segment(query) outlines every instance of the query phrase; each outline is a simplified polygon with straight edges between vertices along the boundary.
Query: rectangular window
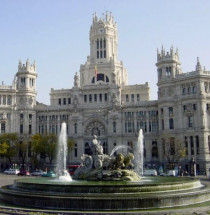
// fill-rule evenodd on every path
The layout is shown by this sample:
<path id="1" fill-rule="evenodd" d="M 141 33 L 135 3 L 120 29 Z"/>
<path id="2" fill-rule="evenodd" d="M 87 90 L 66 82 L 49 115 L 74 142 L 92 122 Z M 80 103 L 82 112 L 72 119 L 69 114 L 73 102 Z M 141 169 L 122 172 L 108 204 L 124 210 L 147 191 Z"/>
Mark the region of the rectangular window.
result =
<path id="1" fill-rule="evenodd" d="M 23 124 L 20 124 L 20 134 L 23 134 Z"/>
<path id="2" fill-rule="evenodd" d="M 187 156 L 188 154 L 188 138 L 189 137 L 185 136 L 185 152 Z"/>
<path id="3" fill-rule="evenodd" d="M 194 155 L 194 149 L 193 136 L 190 136 L 190 141 L 191 151 L 191 155 Z"/>
<path id="4" fill-rule="evenodd" d="M 131 94 L 131 101 L 134 102 L 134 94 Z"/>
<path id="5" fill-rule="evenodd" d="M 92 96 L 93 95 L 89 94 L 89 102 L 92 102 Z"/>
<path id="6" fill-rule="evenodd" d="M 149 122 L 149 132 L 151 132 L 152 131 L 151 122 Z"/>
<path id="7" fill-rule="evenodd" d="M 188 127 L 191 128 L 193 127 L 193 116 L 188 116 Z"/>
<path id="8" fill-rule="evenodd" d="M 99 94 L 99 99 L 101 103 L 102 101 L 102 94 Z"/>
<path id="9" fill-rule="evenodd" d="M 196 104 L 193 104 L 193 110 L 197 110 L 197 108 Z"/>
<path id="10" fill-rule="evenodd" d="M 104 58 L 106 58 L 106 50 L 104 50 Z"/>
<path id="11" fill-rule="evenodd" d="M 58 104 L 61 105 L 61 98 L 58 99 Z"/>
<path id="12" fill-rule="evenodd" d="M 5 123 L 1 123 L 1 133 L 6 133 L 6 124 Z"/>
<path id="13" fill-rule="evenodd" d="M 84 102 L 87 102 L 87 95 L 84 95 Z"/>
<path id="14" fill-rule="evenodd" d="M 78 155 L 77 150 L 78 152 L 77 148 L 77 144 L 75 144 L 74 151 L 74 157 L 77 157 L 77 153 Z"/>
<path id="15" fill-rule="evenodd" d="M 129 102 L 129 95 L 126 95 L 126 102 Z"/>
<path id="16" fill-rule="evenodd" d="M 97 59 L 99 59 L 99 51 L 97 51 Z"/>
<path id="17" fill-rule="evenodd" d="M 68 104 L 71 104 L 71 98 L 68 98 Z"/>
<path id="18" fill-rule="evenodd" d="M 116 122 L 114 120 L 113 125 L 113 133 L 116 133 Z"/>
<path id="19" fill-rule="evenodd" d="M 21 85 L 23 85 L 24 87 L 25 83 L 25 78 L 21 78 Z"/>
<path id="20" fill-rule="evenodd" d="M 106 102 L 107 100 L 107 94 L 106 92 L 104 96 L 106 97 L 104 98 Z"/>
<path id="21" fill-rule="evenodd" d="M 101 49 L 100 54 L 100 58 L 103 58 L 103 51 Z"/>
<path id="22" fill-rule="evenodd" d="M 94 101 L 97 102 L 97 94 L 94 94 Z"/>
<path id="23" fill-rule="evenodd" d="M 157 132 L 158 128 L 157 130 L 158 126 L 157 128 L 158 123 L 155 121 L 153 121 L 152 124 L 152 132 Z"/>
<path id="24" fill-rule="evenodd" d="M 140 96 L 141 95 L 137 94 L 137 101 L 140 101 Z"/>
<path id="25" fill-rule="evenodd" d="M 11 96 L 9 94 L 7 97 L 7 105 L 11 105 Z"/>
<path id="26" fill-rule="evenodd" d="M 174 129 L 174 123 L 173 118 L 170 118 L 169 121 L 169 129 Z"/>
<path id="27" fill-rule="evenodd" d="M 1 94 L 0 96 L 0 105 L 1 103 Z"/>
<path id="28" fill-rule="evenodd" d="M 125 123 L 125 132 L 126 134 L 128 130 L 127 126 L 127 123 Z"/>
<path id="29" fill-rule="evenodd" d="M 66 98 L 63 98 L 63 105 L 66 105 Z"/>
<path id="30" fill-rule="evenodd" d="M 209 155 L 210 153 L 210 134 L 208 137 L 208 145 Z"/>
<path id="31" fill-rule="evenodd" d="M 6 95 L 3 95 L 3 105 L 6 105 Z"/>
<path id="32" fill-rule="evenodd" d="M 199 136 L 196 136 L 196 147 L 197 155 L 199 155 Z"/>
<path id="33" fill-rule="evenodd" d="M 29 124 L 29 134 L 32 134 L 32 126 L 33 125 Z"/>
<path id="34" fill-rule="evenodd" d="M 164 130 L 164 121 L 163 119 L 161 125 L 162 123 L 162 130 Z"/>
<path id="35" fill-rule="evenodd" d="M 77 134 L 77 123 L 75 123 L 74 126 L 74 133 Z"/>
<path id="36" fill-rule="evenodd" d="M 170 107 L 168 108 L 169 112 L 169 116 L 173 116 L 173 107 Z"/>

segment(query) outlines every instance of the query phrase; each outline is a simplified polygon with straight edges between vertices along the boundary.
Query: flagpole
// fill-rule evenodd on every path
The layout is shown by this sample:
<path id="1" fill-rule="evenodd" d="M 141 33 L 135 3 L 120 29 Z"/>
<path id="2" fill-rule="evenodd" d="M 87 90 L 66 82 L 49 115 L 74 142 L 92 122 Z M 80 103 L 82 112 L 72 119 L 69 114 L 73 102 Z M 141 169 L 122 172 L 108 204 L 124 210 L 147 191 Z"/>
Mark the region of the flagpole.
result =
<path id="1" fill-rule="evenodd" d="M 95 64 L 95 84 L 97 81 L 98 70 L 97 72 L 98 69 L 97 68 L 97 64 Z"/>

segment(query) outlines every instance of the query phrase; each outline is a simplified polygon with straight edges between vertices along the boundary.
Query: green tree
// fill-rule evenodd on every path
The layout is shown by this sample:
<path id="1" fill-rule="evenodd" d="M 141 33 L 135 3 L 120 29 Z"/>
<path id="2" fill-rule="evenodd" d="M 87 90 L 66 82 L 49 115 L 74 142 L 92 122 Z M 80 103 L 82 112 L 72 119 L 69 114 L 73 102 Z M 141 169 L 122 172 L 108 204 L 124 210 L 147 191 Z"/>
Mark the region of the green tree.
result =
<path id="1" fill-rule="evenodd" d="M 0 137 L 0 154 L 4 156 L 8 159 L 10 164 L 12 164 L 12 156 L 13 158 L 16 154 L 17 156 L 17 145 L 19 141 L 19 139 L 16 133 L 9 133 L 5 134 L 1 134 Z"/>
<path id="2" fill-rule="evenodd" d="M 31 160 L 33 167 L 34 168 L 38 168 L 39 162 L 38 158 L 43 150 L 42 137 L 40 134 L 36 134 L 32 136 L 31 141 Z"/>
<path id="3" fill-rule="evenodd" d="M 56 135 L 52 134 L 47 135 L 43 136 L 44 151 L 43 151 L 48 158 L 50 163 L 51 166 L 53 160 L 55 159 L 56 153 L 57 139 Z"/>

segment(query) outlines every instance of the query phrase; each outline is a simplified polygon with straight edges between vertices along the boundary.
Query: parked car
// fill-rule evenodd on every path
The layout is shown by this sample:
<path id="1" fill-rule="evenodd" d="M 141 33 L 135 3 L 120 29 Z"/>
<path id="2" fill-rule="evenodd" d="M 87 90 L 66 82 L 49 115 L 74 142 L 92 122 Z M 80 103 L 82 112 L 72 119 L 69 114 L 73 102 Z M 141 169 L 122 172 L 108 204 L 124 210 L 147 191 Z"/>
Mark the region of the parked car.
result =
<path id="1" fill-rule="evenodd" d="M 68 169 L 70 175 L 74 175 L 75 170 L 78 168 L 79 168 L 80 165 L 70 165 L 69 164 Z"/>
<path id="2" fill-rule="evenodd" d="M 22 169 L 24 170 L 20 170 L 20 172 L 16 175 L 21 176 L 30 176 L 30 172 L 26 170 Z"/>
<path id="3" fill-rule="evenodd" d="M 20 171 L 17 169 L 8 169 L 3 172 L 6 174 L 13 175 L 17 175 Z"/>
<path id="4" fill-rule="evenodd" d="M 148 169 L 144 171 L 143 174 L 145 176 L 157 176 L 157 171 L 154 169 Z"/>
<path id="5" fill-rule="evenodd" d="M 48 172 L 41 175 L 43 177 L 56 177 L 56 173 L 53 171 L 48 171 Z"/>
<path id="6" fill-rule="evenodd" d="M 169 170 L 168 175 L 169 176 L 176 176 L 176 171 L 174 170 Z"/>
<path id="7" fill-rule="evenodd" d="M 31 176 L 41 176 L 46 172 L 44 172 L 41 170 L 36 170 L 31 172 Z"/>
<path id="8" fill-rule="evenodd" d="M 160 176 L 167 176 L 167 174 L 165 173 L 160 173 Z"/>

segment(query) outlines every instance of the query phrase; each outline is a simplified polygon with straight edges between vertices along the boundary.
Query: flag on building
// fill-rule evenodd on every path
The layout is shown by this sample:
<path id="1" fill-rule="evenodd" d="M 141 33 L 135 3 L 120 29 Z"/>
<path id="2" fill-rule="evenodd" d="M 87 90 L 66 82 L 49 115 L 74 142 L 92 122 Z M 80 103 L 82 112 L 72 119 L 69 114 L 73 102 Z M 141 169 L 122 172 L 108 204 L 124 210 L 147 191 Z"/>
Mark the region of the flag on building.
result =
<path id="1" fill-rule="evenodd" d="M 95 65 L 95 83 L 97 80 L 97 76 L 98 72 L 97 69 L 97 65 Z"/>

